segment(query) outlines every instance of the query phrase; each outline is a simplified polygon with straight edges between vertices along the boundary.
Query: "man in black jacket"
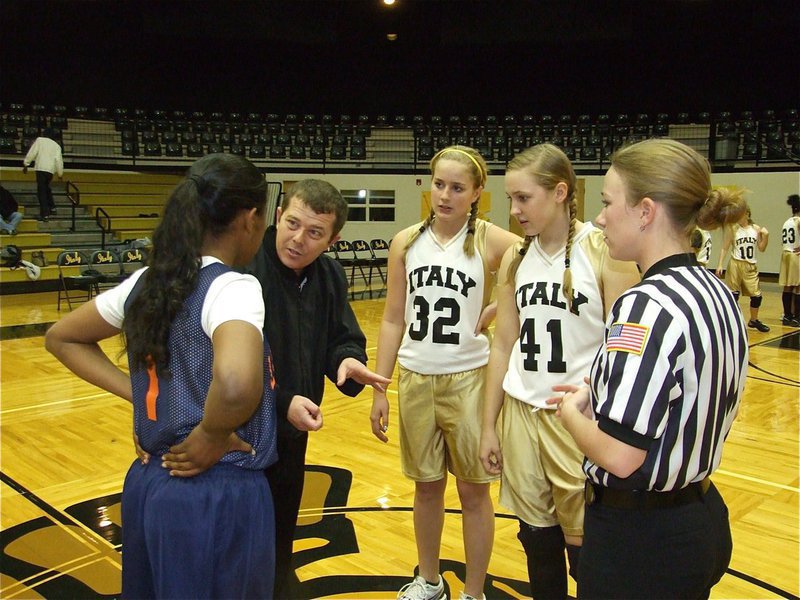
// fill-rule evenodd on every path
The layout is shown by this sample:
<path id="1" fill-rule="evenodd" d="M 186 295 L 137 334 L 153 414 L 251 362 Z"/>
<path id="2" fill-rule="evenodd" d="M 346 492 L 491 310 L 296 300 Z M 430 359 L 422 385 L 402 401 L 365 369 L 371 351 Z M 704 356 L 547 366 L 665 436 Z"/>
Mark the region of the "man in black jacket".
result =
<path id="1" fill-rule="evenodd" d="M 297 183 L 287 192 L 277 213 L 278 224 L 267 229 L 261 248 L 245 271 L 254 275 L 261 283 L 266 310 L 264 332 L 271 349 L 276 382 L 276 408 L 278 420 L 278 462 L 267 469 L 275 507 L 276 529 L 276 557 L 275 598 L 293 597 L 292 586 L 297 580 L 291 565 L 292 546 L 303 488 L 308 431 L 316 431 L 322 427 L 321 403 L 326 375 L 345 394 L 354 397 L 367 385 L 385 387 L 391 381 L 367 369 L 366 339 L 348 302 L 347 281 L 343 268 L 323 252 L 338 238 L 347 216 L 347 203 L 335 187 L 321 180 L 307 179 Z"/>

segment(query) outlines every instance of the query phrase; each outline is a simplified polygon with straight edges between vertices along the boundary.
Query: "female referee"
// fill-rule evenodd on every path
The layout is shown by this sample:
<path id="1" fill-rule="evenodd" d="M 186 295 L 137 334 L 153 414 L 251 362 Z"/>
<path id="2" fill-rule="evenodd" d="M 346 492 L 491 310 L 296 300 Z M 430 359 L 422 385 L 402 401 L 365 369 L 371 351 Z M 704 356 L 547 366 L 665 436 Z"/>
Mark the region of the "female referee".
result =
<path id="1" fill-rule="evenodd" d="M 746 207 L 738 191 L 711 187 L 709 162 L 690 147 L 670 139 L 651 139 L 626 147 L 614 154 L 603 184 L 603 208 L 595 223 L 604 231 L 612 258 L 636 261 L 644 274 L 641 282 L 620 296 L 607 319 L 605 342 L 595 358 L 587 386 L 554 386 L 556 392 L 566 392 L 563 398 L 553 398 L 563 423 L 585 455 L 584 470 L 587 475 L 584 541 L 578 573 L 579 598 L 706 598 L 729 564 L 732 546 L 727 507 L 709 477 L 720 464 L 723 443 L 736 416 L 747 372 L 748 346 L 745 324 L 732 294 L 714 274 L 698 265 L 688 239 L 696 225 L 708 230 L 741 219 Z"/>

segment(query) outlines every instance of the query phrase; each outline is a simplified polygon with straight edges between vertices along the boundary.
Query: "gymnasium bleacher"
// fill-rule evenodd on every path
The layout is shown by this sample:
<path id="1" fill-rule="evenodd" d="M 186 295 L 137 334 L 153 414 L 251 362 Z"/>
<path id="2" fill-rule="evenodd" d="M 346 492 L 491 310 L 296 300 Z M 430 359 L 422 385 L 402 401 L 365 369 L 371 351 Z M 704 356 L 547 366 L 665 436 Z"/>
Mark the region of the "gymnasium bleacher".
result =
<path id="1" fill-rule="evenodd" d="M 177 111 L 77 106 L 70 110 L 63 106 L 9 104 L 0 107 L 0 159 L 23 154 L 45 126 L 53 128 L 70 160 L 98 166 L 137 167 L 164 167 L 189 164 L 198 157 L 210 152 L 229 152 L 246 156 L 262 168 L 347 169 L 376 172 L 391 170 L 412 171 L 423 167 L 437 149 L 456 142 L 478 148 L 493 168 L 500 169 L 518 150 L 546 141 L 562 147 L 578 167 L 602 169 L 611 153 L 622 144 L 655 136 L 665 136 L 684 141 L 714 161 L 739 168 L 796 164 L 800 161 L 800 121 L 797 109 L 732 112 L 605 114 L 553 114 L 440 116 L 334 115 Z"/>
<path id="2" fill-rule="evenodd" d="M 613 151 L 621 145 L 650 137 L 671 137 L 692 146 L 711 161 L 716 171 L 795 169 L 800 162 L 800 122 L 797 109 L 732 112 L 606 114 L 440 115 L 295 114 L 186 111 L 95 107 L 12 103 L 0 105 L 0 166 L 4 186 L 14 194 L 26 214 L 38 214 L 34 182 L 18 170 L 30 143 L 48 127 L 54 130 L 70 169 L 65 182 L 53 181 L 58 214 L 47 224 L 24 218 L 16 236 L 1 236 L 0 244 L 13 243 L 21 248 L 24 260 L 30 260 L 33 252 L 41 250 L 47 262 L 38 282 L 29 282 L 23 269 L 0 269 L 1 293 L 53 289 L 59 284 L 55 259 L 63 249 L 87 251 L 104 248 L 121 248 L 135 239 L 148 238 L 158 223 L 166 197 L 187 166 L 206 153 L 227 152 L 244 155 L 265 172 L 423 173 L 436 150 L 455 143 L 473 146 L 483 154 L 493 174 L 501 174 L 509 160 L 522 149 L 547 141 L 563 148 L 579 173 L 602 173 Z"/>

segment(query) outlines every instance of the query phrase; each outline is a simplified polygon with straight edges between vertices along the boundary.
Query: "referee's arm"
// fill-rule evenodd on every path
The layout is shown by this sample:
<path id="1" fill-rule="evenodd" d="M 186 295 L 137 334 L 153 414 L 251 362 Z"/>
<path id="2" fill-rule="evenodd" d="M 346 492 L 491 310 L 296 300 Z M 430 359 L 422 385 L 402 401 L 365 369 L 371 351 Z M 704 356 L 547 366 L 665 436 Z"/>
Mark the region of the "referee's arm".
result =
<path id="1" fill-rule="evenodd" d="M 632 474 L 643 464 L 646 457 L 646 451 L 628 444 L 606 433 L 599 428 L 599 422 L 586 415 L 589 405 L 589 388 L 584 386 L 574 392 L 566 393 L 559 406 L 561 419 L 564 426 L 574 439 L 579 448 L 590 461 L 619 478 L 627 478 Z"/>

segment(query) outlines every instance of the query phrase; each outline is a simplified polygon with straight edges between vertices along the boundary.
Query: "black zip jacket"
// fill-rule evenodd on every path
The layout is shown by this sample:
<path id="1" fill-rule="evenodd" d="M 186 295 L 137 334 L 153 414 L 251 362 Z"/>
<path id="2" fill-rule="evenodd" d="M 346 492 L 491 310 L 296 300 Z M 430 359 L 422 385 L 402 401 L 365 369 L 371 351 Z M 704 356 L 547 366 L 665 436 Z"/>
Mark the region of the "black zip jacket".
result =
<path id="1" fill-rule="evenodd" d="M 366 365 L 366 339 L 348 302 L 347 281 L 344 270 L 338 262 L 324 254 L 308 266 L 300 276 L 280 262 L 276 249 L 276 228 L 272 226 L 267 230 L 261 247 L 244 272 L 253 274 L 261 284 L 265 307 L 264 335 L 271 349 L 276 382 L 276 407 L 279 434 L 303 435 L 287 421 L 287 413 L 292 397 L 296 395 L 306 396 L 319 405 L 323 396 L 325 375 L 335 384 L 339 365 L 346 357 L 353 357 Z M 339 389 L 346 395 L 354 397 L 364 389 L 363 385 L 349 379 Z"/>

